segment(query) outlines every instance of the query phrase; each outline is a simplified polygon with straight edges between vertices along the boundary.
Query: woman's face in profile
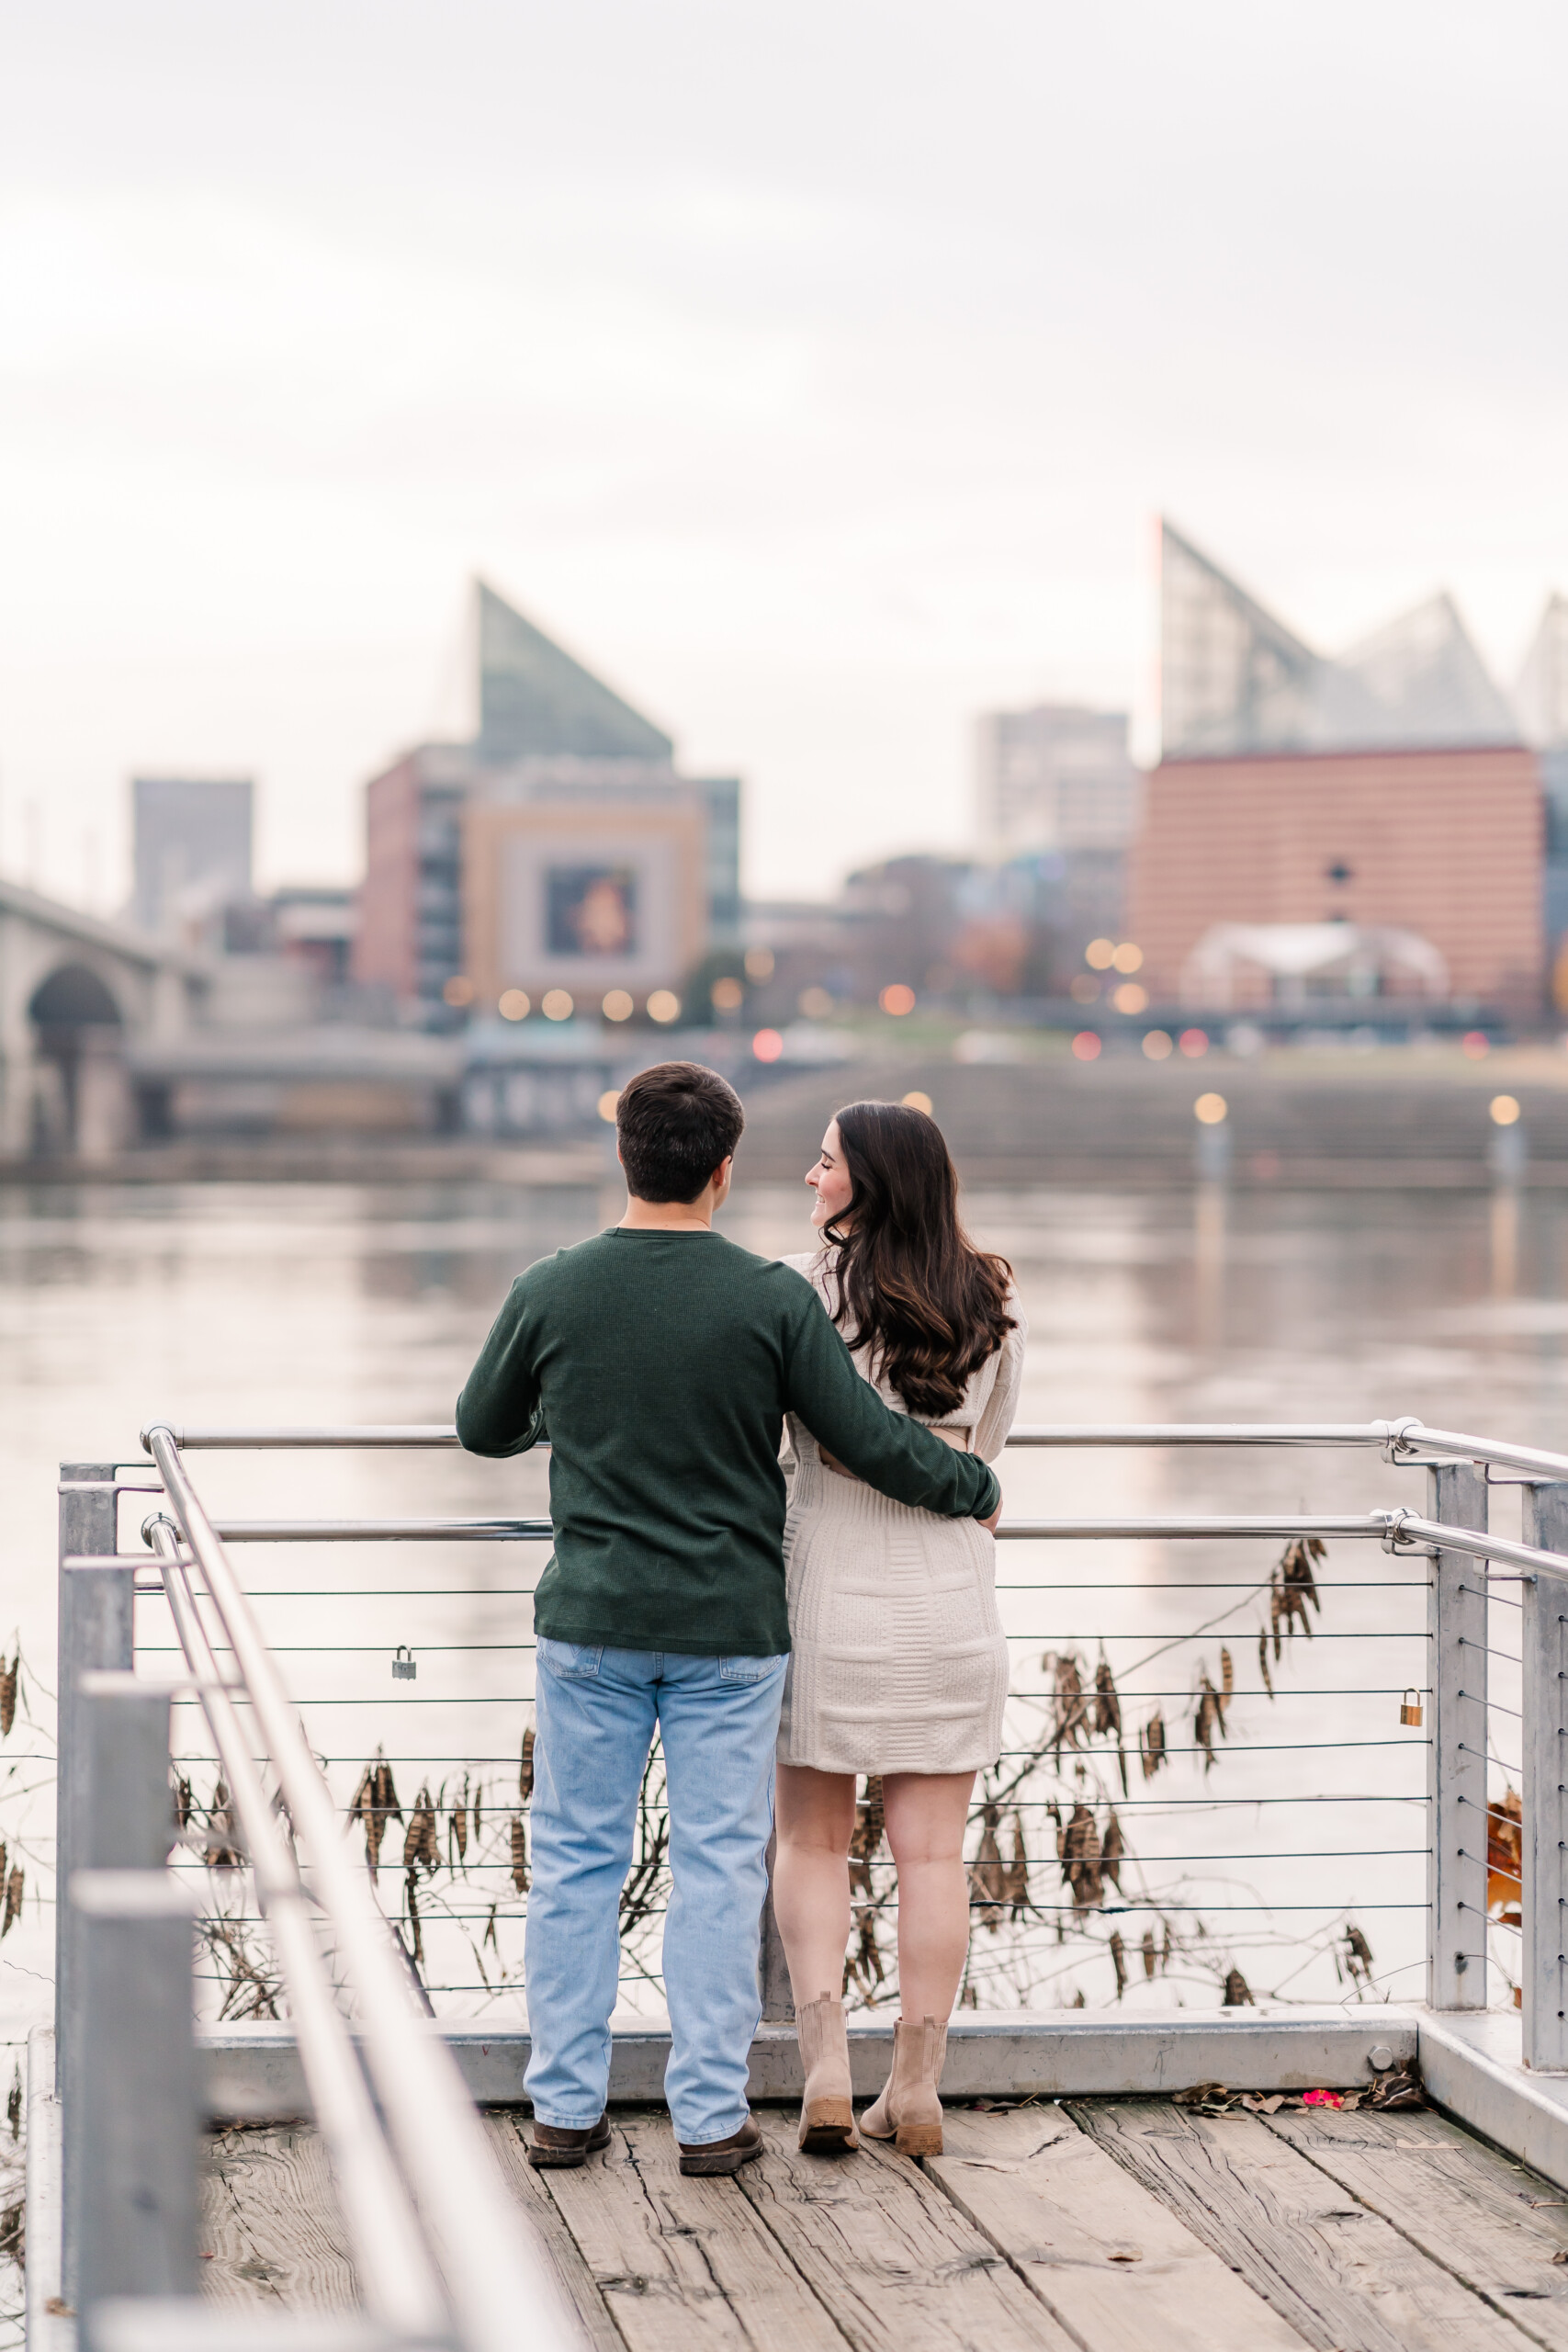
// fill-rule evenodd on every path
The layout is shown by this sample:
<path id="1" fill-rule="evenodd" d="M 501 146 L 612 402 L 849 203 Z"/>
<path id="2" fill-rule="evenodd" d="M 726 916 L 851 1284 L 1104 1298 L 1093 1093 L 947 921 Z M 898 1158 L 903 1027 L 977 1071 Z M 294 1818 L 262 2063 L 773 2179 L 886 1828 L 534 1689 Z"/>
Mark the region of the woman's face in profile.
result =
<path id="1" fill-rule="evenodd" d="M 813 1189 L 816 1196 L 811 1213 L 811 1224 L 819 1229 L 848 1208 L 852 1186 L 843 1158 L 836 1120 L 828 1125 L 818 1162 L 807 1172 L 805 1181 Z"/>

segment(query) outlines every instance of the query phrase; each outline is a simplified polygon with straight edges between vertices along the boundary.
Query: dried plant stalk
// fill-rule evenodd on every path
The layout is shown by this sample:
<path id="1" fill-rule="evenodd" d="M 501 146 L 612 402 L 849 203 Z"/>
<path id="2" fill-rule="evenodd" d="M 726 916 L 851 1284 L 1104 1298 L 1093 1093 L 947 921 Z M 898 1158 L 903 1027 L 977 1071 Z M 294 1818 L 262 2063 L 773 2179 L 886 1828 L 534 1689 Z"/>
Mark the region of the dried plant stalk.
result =
<path id="1" fill-rule="evenodd" d="M 994 1933 L 1005 1917 L 1003 1905 L 1008 1898 L 1008 1875 L 1002 1861 L 996 1833 L 1000 1818 L 998 1807 L 988 1804 L 984 1807 L 982 1834 L 976 1860 L 970 1867 L 969 1877 L 979 1923 Z"/>
<path id="2" fill-rule="evenodd" d="M 242 1866 L 243 1859 L 237 1841 L 237 1834 L 230 1796 L 221 1775 L 216 1782 L 212 1803 L 208 1809 L 209 1838 L 203 1857 L 208 1866 L 219 1869 L 236 1869 Z"/>

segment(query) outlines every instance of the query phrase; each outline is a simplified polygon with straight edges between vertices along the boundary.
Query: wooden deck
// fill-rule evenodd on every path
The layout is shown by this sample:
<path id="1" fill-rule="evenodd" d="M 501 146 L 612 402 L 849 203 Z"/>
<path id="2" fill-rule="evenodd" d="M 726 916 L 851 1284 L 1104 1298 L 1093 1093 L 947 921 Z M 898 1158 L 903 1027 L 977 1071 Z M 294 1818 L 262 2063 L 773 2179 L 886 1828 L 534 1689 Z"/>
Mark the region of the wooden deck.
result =
<path id="1" fill-rule="evenodd" d="M 612 2148 L 580 2172 L 534 2175 L 524 2159 L 525 2120 L 509 2110 L 486 2118 L 495 2150 L 601 2352 L 1283 2352 L 1303 2343 L 1329 2352 L 1568 2352 L 1568 2196 L 1435 2112 L 1310 2109 L 1201 2114 L 1162 2099 L 1118 2099 L 949 2111 L 944 2156 L 918 2166 L 870 2143 L 848 2159 L 801 2156 L 789 2110 L 760 2109 L 767 2152 L 734 2182 L 682 2179 L 663 2111 L 615 2109 Z M 356 2294 L 321 2151 L 310 2130 L 271 2127 L 228 2131 L 210 2142 L 205 2195 L 207 2291 L 230 2306 L 354 2309 Z"/>

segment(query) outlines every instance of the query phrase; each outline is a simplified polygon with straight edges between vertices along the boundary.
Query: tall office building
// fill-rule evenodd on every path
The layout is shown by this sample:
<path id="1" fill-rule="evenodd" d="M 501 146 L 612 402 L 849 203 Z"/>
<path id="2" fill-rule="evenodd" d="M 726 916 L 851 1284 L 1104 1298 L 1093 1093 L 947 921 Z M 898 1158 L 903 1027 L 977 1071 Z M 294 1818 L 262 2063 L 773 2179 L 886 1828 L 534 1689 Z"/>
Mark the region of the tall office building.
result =
<path id="1" fill-rule="evenodd" d="M 436 1009 L 453 982 L 466 982 L 482 1010 L 510 989 L 536 996 L 556 987 L 588 1003 L 613 987 L 637 996 L 677 985 L 710 944 L 737 938 L 739 925 L 739 781 L 692 778 L 679 774 L 671 739 L 487 586 L 477 582 L 479 730 L 472 744 L 417 747 L 367 787 L 367 857 L 354 966 L 356 979 L 388 987 L 401 1004 Z"/>
<path id="2" fill-rule="evenodd" d="M 1440 594 L 1339 657 L 1321 656 L 1168 524 L 1162 560 L 1161 762 L 1151 776 L 1132 866 L 1128 927 L 1145 956 L 1142 975 L 1156 998 L 1192 997 L 1195 949 L 1215 925 L 1310 925 L 1332 922 L 1416 932 L 1444 959 L 1454 997 L 1526 1011 L 1540 1003 L 1542 967 L 1542 806 L 1540 768 L 1447 594 Z"/>
<path id="3" fill-rule="evenodd" d="M 252 892 L 254 786 L 250 780 L 212 781 L 140 777 L 133 780 L 133 892 L 130 914 L 139 927 L 159 935 L 200 932 L 230 902 L 248 899 Z"/>
<path id="4" fill-rule="evenodd" d="M 981 840 L 991 854 L 1124 850 L 1131 840 L 1136 822 L 1139 778 L 1128 748 L 1128 715 L 1068 705 L 1046 704 L 1018 711 L 985 714 L 978 728 L 978 815 Z"/>

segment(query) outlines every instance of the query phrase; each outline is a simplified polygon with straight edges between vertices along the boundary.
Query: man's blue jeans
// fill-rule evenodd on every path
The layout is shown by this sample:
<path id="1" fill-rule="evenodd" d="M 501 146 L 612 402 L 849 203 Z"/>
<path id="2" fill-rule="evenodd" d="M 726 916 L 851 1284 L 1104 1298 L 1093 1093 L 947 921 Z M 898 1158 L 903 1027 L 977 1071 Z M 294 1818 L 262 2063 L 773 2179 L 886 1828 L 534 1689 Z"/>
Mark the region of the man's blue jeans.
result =
<path id="1" fill-rule="evenodd" d="M 619 1964 L 618 1904 L 630 1862 L 640 1781 L 656 1726 L 662 1736 L 669 1808 L 672 1888 L 663 1936 L 663 1967 L 673 2043 L 665 2086 L 678 2140 L 694 2144 L 728 2137 L 746 2119 L 749 2051 L 761 2017 L 757 1971 L 767 1841 L 772 1830 L 773 1759 L 786 1659 L 783 1657 L 710 1657 L 580 1645 L 538 1639 L 532 1871 L 525 1945 L 525 1977 L 532 2050 L 525 2084 L 537 2120 L 555 2128 L 583 2129 L 596 2122 L 605 2104 Z"/>

